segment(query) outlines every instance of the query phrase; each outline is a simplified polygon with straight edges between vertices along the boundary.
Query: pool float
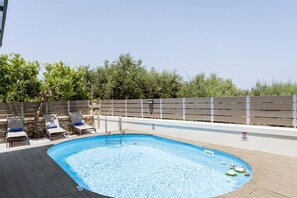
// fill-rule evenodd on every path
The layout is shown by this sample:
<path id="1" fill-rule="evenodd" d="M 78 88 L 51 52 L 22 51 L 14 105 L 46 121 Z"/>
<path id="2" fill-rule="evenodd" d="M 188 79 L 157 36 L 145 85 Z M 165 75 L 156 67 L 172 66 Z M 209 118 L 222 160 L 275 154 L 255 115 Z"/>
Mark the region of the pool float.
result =
<path id="1" fill-rule="evenodd" d="M 235 167 L 235 171 L 239 173 L 244 173 L 245 171 L 245 169 L 241 167 L 237 167 L 236 169 Z"/>
<path id="2" fill-rule="evenodd" d="M 226 162 L 222 161 L 221 163 L 222 165 L 226 165 Z"/>
<path id="3" fill-rule="evenodd" d="M 234 169 L 235 168 L 235 164 L 230 164 L 230 169 Z"/>
<path id="4" fill-rule="evenodd" d="M 237 176 L 237 173 L 235 171 L 231 170 L 227 171 L 225 174 L 228 176 Z"/>
<path id="5" fill-rule="evenodd" d="M 246 171 L 245 176 L 249 177 L 251 175 L 249 174 L 251 173 L 247 172 Z"/>

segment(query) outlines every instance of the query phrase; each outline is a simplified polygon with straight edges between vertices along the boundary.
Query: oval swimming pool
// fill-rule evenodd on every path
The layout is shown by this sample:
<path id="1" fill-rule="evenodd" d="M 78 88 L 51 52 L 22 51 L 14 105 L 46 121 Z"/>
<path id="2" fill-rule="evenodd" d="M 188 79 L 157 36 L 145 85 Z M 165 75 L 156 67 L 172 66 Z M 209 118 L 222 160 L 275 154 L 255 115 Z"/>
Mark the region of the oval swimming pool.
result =
<path id="1" fill-rule="evenodd" d="M 69 141 L 52 146 L 48 151 L 48 155 L 53 159 L 75 180 L 77 184 L 88 190 L 104 195 L 115 197 L 205 197 L 213 197 L 227 193 L 239 188 L 249 181 L 251 177 L 245 176 L 246 171 L 251 174 L 251 169 L 249 165 L 240 159 L 232 155 L 219 151 L 149 135 L 128 134 L 123 135 L 122 144 L 120 144 L 120 135 L 110 135 L 106 143 L 106 136 L 100 136 L 84 138 Z M 238 174 L 235 176 L 227 176 L 225 172 L 230 171 L 230 164 L 236 165 L 230 172 Z M 236 172 L 242 167 L 246 168 L 245 173 Z"/>

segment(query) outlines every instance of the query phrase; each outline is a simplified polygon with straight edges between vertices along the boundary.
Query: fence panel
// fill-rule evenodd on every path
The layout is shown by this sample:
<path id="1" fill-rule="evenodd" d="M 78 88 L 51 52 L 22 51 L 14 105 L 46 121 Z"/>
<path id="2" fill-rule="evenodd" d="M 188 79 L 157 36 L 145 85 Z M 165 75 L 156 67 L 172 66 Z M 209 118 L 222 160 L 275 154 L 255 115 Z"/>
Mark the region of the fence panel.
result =
<path id="1" fill-rule="evenodd" d="M 211 99 L 210 97 L 207 97 L 203 98 L 185 98 L 185 118 L 186 120 L 199 121 L 211 121 Z"/>
<path id="2" fill-rule="evenodd" d="M 68 115 L 68 102 L 66 101 L 52 101 L 48 102 L 48 113 L 51 114 L 57 114 L 59 116 L 64 116 Z"/>
<path id="3" fill-rule="evenodd" d="M 40 102 L 24 102 L 23 105 L 24 116 L 27 117 L 34 117 L 40 105 Z M 42 116 L 44 112 L 45 111 L 41 112 L 41 116 Z"/>
<path id="4" fill-rule="evenodd" d="M 125 107 L 125 100 L 113 100 L 113 114 L 116 116 L 126 116 Z"/>
<path id="5" fill-rule="evenodd" d="M 246 97 L 216 97 L 218 98 L 214 98 L 214 122 L 233 123 L 241 124 L 245 124 L 246 122 Z"/>
<path id="6" fill-rule="evenodd" d="M 112 115 L 112 100 L 102 100 L 100 104 L 101 105 L 100 109 L 101 107 L 101 114 L 104 115 Z"/>
<path id="7" fill-rule="evenodd" d="M 18 116 L 22 115 L 21 109 L 22 107 L 21 108 L 21 103 L 17 102 L 12 102 L 8 103 L 0 103 L 0 119 L 5 119 L 9 116 Z"/>
<path id="8" fill-rule="evenodd" d="M 160 99 L 144 99 L 142 100 L 143 102 L 143 117 L 146 118 L 161 118 L 160 103 Z"/>
<path id="9" fill-rule="evenodd" d="M 254 97 L 250 97 L 250 107 L 251 109 L 250 114 L 250 118 L 251 124 L 258 125 L 282 126 L 292 126 L 293 124 L 293 97 L 291 96 L 256 96 Z"/>
<path id="10" fill-rule="evenodd" d="M 166 99 L 162 99 L 162 118 L 169 119 L 183 119 L 183 99 L 181 98 L 168 98 Z"/>
<path id="11" fill-rule="evenodd" d="M 78 111 L 85 115 L 88 115 L 89 113 L 89 105 L 88 107 L 89 103 L 88 100 L 77 100 L 75 101 L 69 101 L 69 108 L 70 112 L 76 112 Z"/>

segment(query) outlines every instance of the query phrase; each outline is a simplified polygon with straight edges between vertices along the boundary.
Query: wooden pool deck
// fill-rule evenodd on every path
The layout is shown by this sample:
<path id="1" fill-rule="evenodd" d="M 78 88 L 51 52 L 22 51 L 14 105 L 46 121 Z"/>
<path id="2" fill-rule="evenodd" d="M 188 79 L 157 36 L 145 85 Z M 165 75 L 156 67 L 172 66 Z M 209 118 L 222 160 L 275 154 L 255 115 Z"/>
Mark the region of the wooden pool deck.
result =
<path id="1" fill-rule="evenodd" d="M 63 197 L 105 197 L 86 190 L 80 191 L 76 189 L 77 184 L 47 155 L 47 149 L 54 144 L 60 142 L 80 137 L 73 137 L 51 142 L 47 142 L 41 145 L 28 146 L 21 148 L 14 148 L 0 151 L 0 198 L 31 198 L 40 197 L 44 198 Z M 219 197 L 226 198 L 233 198 L 237 197 L 244 198 L 275 197 L 276 198 L 297 197 L 297 158 L 288 157 L 255 151 L 239 149 L 225 146 L 210 144 L 203 142 L 191 141 L 163 136 L 167 138 L 194 144 L 224 151 L 235 155 L 241 158 L 251 165 L 253 171 L 253 175 L 250 181 L 241 188 Z M 84 135 L 81 137 L 95 136 L 94 135 Z M 130 133 L 138 133 L 134 131 L 127 131 Z"/>
<path id="2" fill-rule="evenodd" d="M 80 191 L 76 189 L 77 184 L 47 155 L 47 150 L 51 145 L 36 147 L 8 152 L 0 153 L 0 198 L 35 198 L 39 197 L 46 198 L 53 198 L 57 197 L 66 198 L 98 198 L 105 197 L 86 190 Z"/>

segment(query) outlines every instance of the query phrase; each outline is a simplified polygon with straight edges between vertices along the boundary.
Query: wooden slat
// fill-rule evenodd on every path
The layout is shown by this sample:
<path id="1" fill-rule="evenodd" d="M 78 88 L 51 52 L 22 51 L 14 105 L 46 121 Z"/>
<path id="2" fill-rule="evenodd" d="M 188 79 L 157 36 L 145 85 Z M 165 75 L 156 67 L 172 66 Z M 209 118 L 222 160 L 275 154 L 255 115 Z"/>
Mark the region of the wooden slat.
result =
<path id="1" fill-rule="evenodd" d="M 250 118 L 250 120 L 251 124 L 255 124 L 259 125 L 260 124 L 267 125 L 286 126 L 292 126 L 292 119 L 288 119 L 272 118 Z"/>
<path id="2" fill-rule="evenodd" d="M 162 108 L 167 109 L 165 108 L 170 108 L 168 109 L 173 108 L 182 108 L 182 104 L 174 104 L 170 103 L 172 104 L 162 104 Z"/>
<path id="3" fill-rule="evenodd" d="M 111 103 L 111 100 L 102 100 L 101 103 L 101 105 L 107 104 L 111 105 L 112 101 Z"/>
<path id="4" fill-rule="evenodd" d="M 160 115 L 158 114 L 144 114 L 144 118 L 160 118 Z"/>
<path id="5" fill-rule="evenodd" d="M 113 100 L 113 104 L 125 104 L 125 100 Z"/>
<path id="6" fill-rule="evenodd" d="M 131 100 L 127 100 L 127 104 L 140 104 L 141 102 L 141 100 L 139 99 L 131 99 L 133 100 L 129 99 Z"/>
<path id="7" fill-rule="evenodd" d="M 246 118 L 244 117 L 236 117 L 220 116 L 215 116 L 214 119 L 215 122 L 221 122 L 236 123 L 242 123 L 242 124 L 246 123 Z"/>
<path id="8" fill-rule="evenodd" d="M 211 99 L 210 97 L 202 97 L 200 98 L 185 98 L 186 103 L 189 103 L 187 104 L 192 103 L 210 103 Z"/>
<path id="9" fill-rule="evenodd" d="M 167 118 L 180 120 L 183 119 L 183 115 L 181 114 L 162 114 L 162 118 L 165 119 Z"/>
<path id="10" fill-rule="evenodd" d="M 183 99 L 181 98 L 164 98 L 166 99 L 162 99 L 162 103 L 165 103 L 163 104 L 168 103 L 182 103 Z"/>
<path id="11" fill-rule="evenodd" d="M 141 117 L 141 113 L 135 113 L 129 112 L 127 113 L 128 117 Z"/>
<path id="12" fill-rule="evenodd" d="M 115 108 L 120 107 L 125 107 L 125 104 L 113 104 L 114 109 Z"/>
<path id="13" fill-rule="evenodd" d="M 228 103 L 230 104 L 214 104 L 214 109 L 244 109 L 246 108 L 246 104 L 242 103 L 236 103 L 232 104 Z"/>
<path id="14" fill-rule="evenodd" d="M 190 104 L 186 103 L 185 106 L 185 108 L 194 108 L 199 109 L 206 108 L 206 109 L 211 107 L 211 105 L 209 104 L 198 103 L 196 104 Z"/>
<path id="15" fill-rule="evenodd" d="M 211 121 L 211 117 L 210 116 L 202 115 L 186 115 L 186 120 L 201 121 Z"/>
<path id="16" fill-rule="evenodd" d="M 183 112 L 183 109 L 162 109 L 162 113 L 175 114 L 177 113 L 180 114 Z"/>
<path id="17" fill-rule="evenodd" d="M 250 106 L 251 109 L 256 110 L 254 109 L 269 110 L 292 110 L 292 104 L 287 103 L 281 104 L 283 103 L 259 103 L 261 104 L 257 103 L 251 103 Z"/>
<path id="18" fill-rule="evenodd" d="M 291 111 L 265 111 L 255 110 L 251 110 L 250 112 L 250 116 L 252 117 L 256 116 L 263 117 L 271 117 L 288 118 L 293 118 L 293 112 Z"/>
<path id="19" fill-rule="evenodd" d="M 239 102 L 246 102 L 246 97 L 217 97 L 215 98 L 214 99 L 214 103 L 224 103 Z"/>
<path id="20" fill-rule="evenodd" d="M 101 107 L 107 108 L 111 108 L 113 106 L 110 104 L 101 104 Z"/>
<path id="21" fill-rule="evenodd" d="M 146 113 L 150 114 L 153 113 L 160 113 L 160 109 L 154 109 L 151 111 L 147 109 L 143 109 L 143 112 Z"/>
<path id="22" fill-rule="evenodd" d="M 214 110 L 214 115 L 217 116 L 217 115 L 222 116 L 226 116 L 224 115 L 231 116 L 236 116 L 234 117 L 239 116 L 246 116 L 246 111 L 244 110 L 234 110 L 236 111 L 228 110 Z"/>
<path id="23" fill-rule="evenodd" d="M 127 108 L 135 107 L 140 108 L 141 106 L 140 102 L 139 104 L 127 104 Z"/>
<path id="24" fill-rule="evenodd" d="M 251 96 L 250 99 L 251 102 L 291 102 L 293 101 L 293 97 L 291 96 Z"/>
<path id="25" fill-rule="evenodd" d="M 131 113 L 135 112 L 138 113 L 136 112 L 141 112 L 141 111 L 140 107 L 139 109 L 134 109 L 130 108 L 126 110 L 128 111 L 126 112 L 133 112 Z"/>
<path id="26" fill-rule="evenodd" d="M 198 109 L 192 110 L 194 109 L 186 109 L 185 112 L 186 115 L 209 115 L 211 114 L 211 110 L 210 109 L 208 110 Z"/>
<path id="27" fill-rule="evenodd" d="M 125 116 L 125 112 L 114 112 L 113 115 L 118 116 Z"/>

